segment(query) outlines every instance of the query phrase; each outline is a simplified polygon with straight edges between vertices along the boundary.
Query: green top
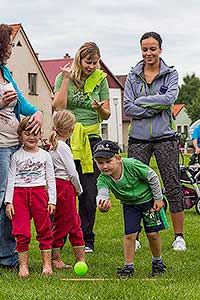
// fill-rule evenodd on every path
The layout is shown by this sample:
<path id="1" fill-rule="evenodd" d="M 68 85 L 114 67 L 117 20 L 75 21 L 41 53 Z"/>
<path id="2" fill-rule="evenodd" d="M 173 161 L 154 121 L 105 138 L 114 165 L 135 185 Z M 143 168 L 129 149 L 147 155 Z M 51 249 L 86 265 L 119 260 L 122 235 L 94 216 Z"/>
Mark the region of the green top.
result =
<path id="1" fill-rule="evenodd" d="M 112 191 L 117 199 L 121 200 L 121 203 L 132 204 L 141 204 L 149 201 L 154 198 L 152 191 L 155 190 L 155 195 L 156 193 L 161 200 L 161 193 L 160 188 L 158 184 L 159 181 L 154 171 L 148 166 L 138 160 L 131 158 L 122 158 L 122 174 L 120 179 L 115 180 L 110 176 L 105 175 L 101 173 L 98 178 L 97 183 L 98 192 L 97 201 L 99 196 L 101 200 L 101 193 L 105 193 L 107 190 Z M 151 174 L 153 174 L 155 180 L 153 190 L 151 182 L 153 178 Z"/>
<path id="2" fill-rule="evenodd" d="M 100 101 L 109 100 L 109 89 L 108 85 L 107 80 L 105 77 L 101 82 L 96 85 L 94 89 L 91 93 L 84 93 L 83 88 L 79 89 L 77 89 L 77 88 L 71 80 L 69 80 L 68 89 L 68 101 L 67 108 L 73 112 L 76 118 L 76 121 L 81 123 L 82 125 L 87 126 L 99 123 L 99 118 L 98 114 L 96 110 L 91 108 L 91 105 L 94 99 L 95 100 Z M 54 90 L 58 92 L 62 83 L 63 78 L 62 73 L 59 73 L 56 78 Z M 89 76 L 88 79 L 90 78 Z"/>

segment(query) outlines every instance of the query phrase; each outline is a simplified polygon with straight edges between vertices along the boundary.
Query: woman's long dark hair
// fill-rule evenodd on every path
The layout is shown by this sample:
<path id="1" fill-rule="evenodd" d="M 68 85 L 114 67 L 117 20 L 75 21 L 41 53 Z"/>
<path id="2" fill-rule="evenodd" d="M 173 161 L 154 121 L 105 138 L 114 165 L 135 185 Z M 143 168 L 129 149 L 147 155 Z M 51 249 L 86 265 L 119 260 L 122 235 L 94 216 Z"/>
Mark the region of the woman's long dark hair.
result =
<path id="1" fill-rule="evenodd" d="M 10 42 L 10 38 L 12 34 L 13 29 L 12 28 L 12 27 L 6 24 L 0 24 L 0 64 L 5 64 L 7 59 L 7 53 L 8 45 Z"/>

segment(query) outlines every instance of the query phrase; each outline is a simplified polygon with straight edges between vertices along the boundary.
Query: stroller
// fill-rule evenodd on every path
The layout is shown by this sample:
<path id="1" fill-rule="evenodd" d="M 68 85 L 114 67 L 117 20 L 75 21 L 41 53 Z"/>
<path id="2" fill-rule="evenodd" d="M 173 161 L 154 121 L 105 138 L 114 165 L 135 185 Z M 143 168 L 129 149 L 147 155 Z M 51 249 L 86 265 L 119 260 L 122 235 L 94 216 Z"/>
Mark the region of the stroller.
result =
<path id="1" fill-rule="evenodd" d="M 183 198 L 184 200 L 184 209 L 189 209 L 195 206 L 197 214 L 199 214 L 200 216 L 200 190 L 198 185 L 200 182 L 200 156 L 195 153 L 190 157 L 190 159 L 188 165 L 189 166 L 180 165 L 179 169 L 180 175 L 180 180 L 184 196 Z M 183 154 L 182 156 L 182 160 L 184 163 Z M 187 184 L 191 185 L 190 186 L 189 188 L 186 184 Z"/>

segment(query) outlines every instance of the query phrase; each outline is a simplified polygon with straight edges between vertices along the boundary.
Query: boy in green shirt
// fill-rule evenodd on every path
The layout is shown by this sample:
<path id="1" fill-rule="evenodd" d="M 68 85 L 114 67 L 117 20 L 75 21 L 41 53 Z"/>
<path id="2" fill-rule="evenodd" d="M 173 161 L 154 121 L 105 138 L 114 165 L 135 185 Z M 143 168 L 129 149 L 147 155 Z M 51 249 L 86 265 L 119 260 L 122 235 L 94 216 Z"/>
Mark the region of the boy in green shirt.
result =
<path id="1" fill-rule="evenodd" d="M 147 237 L 149 241 L 149 245 L 152 253 L 152 276 L 159 275 L 165 272 L 165 266 L 163 263 L 161 255 L 161 241 L 159 231 L 168 228 L 167 220 L 164 212 L 162 198 L 162 193 L 158 177 L 153 169 L 138 160 L 131 158 L 122 158 L 119 154 L 119 147 L 113 142 L 108 140 L 104 140 L 95 145 L 93 156 L 101 173 L 97 181 L 97 190 L 98 188 L 97 203 L 98 207 L 101 212 L 106 212 L 111 208 L 110 195 L 110 191 L 112 191 L 116 198 L 120 200 L 123 206 L 124 224 L 124 240 L 123 244 L 125 265 L 117 270 L 117 276 L 123 278 L 132 277 L 134 272 L 134 267 L 133 262 L 135 251 L 135 245 L 137 233 L 141 228 L 140 222 L 142 218 Z"/>

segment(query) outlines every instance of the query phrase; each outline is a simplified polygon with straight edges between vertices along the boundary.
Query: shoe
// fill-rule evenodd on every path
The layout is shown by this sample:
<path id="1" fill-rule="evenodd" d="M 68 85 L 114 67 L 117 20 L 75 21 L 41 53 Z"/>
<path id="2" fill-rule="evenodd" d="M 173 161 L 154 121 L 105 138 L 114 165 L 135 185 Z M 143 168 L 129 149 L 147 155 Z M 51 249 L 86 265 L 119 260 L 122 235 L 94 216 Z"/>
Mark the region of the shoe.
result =
<path id="1" fill-rule="evenodd" d="M 130 278 L 132 278 L 134 273 L 134 269 L 135 268 L 131 267 L 125 265 L 123 268 L 117 268 L 117 278 L 125 279 Z"/>
<path id="2" fill-rule="evenodd" d="M 87 246 L 85 246 L 85 253 L 93 253 L 95 251 L 93 249 Z"/>
<path id="3" fill-rule="evenodd" d="M 159 276 L 163 274 L 164 273 L 165 273 L 166 266 L 164 265 L 162 260 L 158 260 L 160 261 L 153 261 L 152 264 L 152 276 Z"/>
<path id="4" fill-rule="evenodd" d="M 135 251 L 136 251 L 141 248 L 141 244 L 139 240 L 136 240 L 135 247 Z"/>
<path id="5" fill-rule="evenodd" d="M 184 239 L 182 238 L 184 237 L 178 236 L 177 236 L 175 240 L 172 244 L 173 250 L 180 251 L 185 251 L 186 249 L 186 244 Z"/>

